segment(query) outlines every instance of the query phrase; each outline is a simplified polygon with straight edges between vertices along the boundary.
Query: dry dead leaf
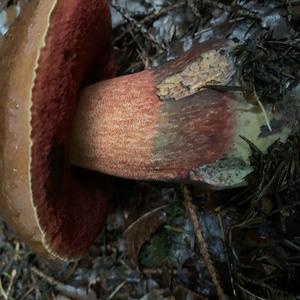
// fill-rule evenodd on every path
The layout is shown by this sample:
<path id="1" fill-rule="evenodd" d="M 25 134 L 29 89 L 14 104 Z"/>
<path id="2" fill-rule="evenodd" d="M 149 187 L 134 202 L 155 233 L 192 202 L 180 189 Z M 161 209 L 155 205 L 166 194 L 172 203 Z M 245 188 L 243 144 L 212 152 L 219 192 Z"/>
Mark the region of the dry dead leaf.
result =
<path id="1" fill-rule="evenodd" d="M 207 298 L 195 293 L 188 289 L 187 289 L 180 285 L 179 285 L 175 288 L 173 293 L 176 300 L 188 300 L 186 299 L 193 300 L 208 300 Z"/>
<path id="2" fill-rule="evenodd" d="M 135 263 L 138 264 L 138 259 L 139 253 L 144 243 L 148 241 L 153 233 L 158 230 L 158 228 L 166 222 L 167 216 L 165 210 L 166 206 L 162 206 L 151 211 L 145 214 L 138 219 L 128 227 L 124 233 L 126 251 L 128 255 L 132 257 Z"/>
<path id="3" fill-rule="evenodd" d="M 60 294 L 56 296 L 54 300 L 72 300 L 70 298 Z"/>
<path id="4" fill-rule="evenodd" d="M 97 300 L 97 296 L 94 290 L 90 288 L 86 287 L 77 287 L 59 282 L 59 281 L 52 277 L 46 274 L 34 267 L 32 267 L 31 270 L 32 272 L 44 280 L 51 285 L 59 292 L 67 297 L 69 297 L 73 299 L 74 300 Z"/>
<path id="5" fill-rule="evenodd" d="M 159 289 L 152 289 L 147 295 L 143 296 L 140 300 L 174 300 L 176 299 L 172 296 L 170 294 L 169 290 L 162 289 L 158 290 Z"/>

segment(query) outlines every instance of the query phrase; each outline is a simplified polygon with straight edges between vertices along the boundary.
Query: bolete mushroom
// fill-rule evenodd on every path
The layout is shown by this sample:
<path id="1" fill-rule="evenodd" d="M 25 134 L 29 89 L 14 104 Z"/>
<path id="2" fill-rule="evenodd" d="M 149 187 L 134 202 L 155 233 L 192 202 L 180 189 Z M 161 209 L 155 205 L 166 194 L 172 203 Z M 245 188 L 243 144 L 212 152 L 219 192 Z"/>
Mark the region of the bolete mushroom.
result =
<path id="1" fill-rule="evenodd" d="M 95 177 L 80 170 L 71 170 L 68 163 L 69 141 L 78 92 L 80 85 L 90 80 L 95 73 L 99 72 L 99 78 L 109 78 L 113 73 L 111 54 L 111 24 L 109 7 L 107 1 L 92 0 L 86 1 L 77 1 L 31 0 L 26 6 L 5 38 L 0 51 L 0 63 L 1 169 L 1 191 L 0 210 L 5 219 L 34 251 L 42 255 L 64 258 L 75 258 L 80 256 L 90 245 L 97 235 L 105 219 L 108 203 L 110 179 L 102 175 L 95 183 Z"/>
<path id="2" fill-rule="evenodd" d="M 108 80 L 114 73 L 111 45 L 111 24 L 108 0 L 31 0 L 6 36 L 0 51 L 1 183 L 0 211 L 6 220 L 32 249 L 42 255 L 64 259 L 76 258 L 86 251 L 97 235 L 105 220 L 111 189 L 111 177 L 72 167 L 69 161 L 70 154 L 72 164 L 112 175 L 137 179 L 172 180 L 194 180 L 216 187 L 233 186 L 240 183 L 249 170 L 242 160 L 248 146 L 239 139 L 239 134 L 256 139 L 264 122 L 263 113 L 250 114 L 247 104 L 240 101 L 236 94 L 205 88 L 208 84 L 225 84 L 231 81 L 235 73 L 234 60 L 225 41 L 219 40 L 198 44 L 177 59 L 155 69 Z M 277 137 L 273 136 L 269 142 Z"/>

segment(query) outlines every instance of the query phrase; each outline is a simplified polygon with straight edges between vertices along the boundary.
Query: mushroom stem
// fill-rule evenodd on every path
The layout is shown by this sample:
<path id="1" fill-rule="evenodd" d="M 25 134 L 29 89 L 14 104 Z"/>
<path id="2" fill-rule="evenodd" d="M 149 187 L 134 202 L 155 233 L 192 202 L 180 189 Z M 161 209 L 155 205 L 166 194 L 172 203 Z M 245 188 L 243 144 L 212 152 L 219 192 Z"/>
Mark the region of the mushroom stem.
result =
<path id="1" fill-rule="evenodd" d="M 245 135 L 253 141 L 258 136 L 264 119 L 259 113 L 247 115 L 241 108 L 236 94 L 204 88 L 209 84 L 218 84 L 225 85 L 232 81 L 236 69 L 228 47 L 221 40 L 197 45 L 178 58 L 158 68 L 97 83 L 84 89 L 81 94 L 74 125 L 71 147 L 71 161 L 74 165 L 121 177 L 136 179 L 173 180 L 183 179 L 199 181 L 219 187 L 236 185 L 242 182 L 245 175 L 250 172 L 249 167 L 241 166 L 246 144 L 237 136 L 243 132 L 244 123 L 251 125 L 248 118 L 253 119 L 255 128 L 253 133 Z M 220 160 L 224 162 L 228 160 L 224 166 L 219 166 Z"/>
<path id="2" fill-rule="evenodd" d="M 75 121 L 74 133 L 71 152 L 71 160 L 73 164 L 105 173 L 128 178 L 159 179 L 186 177 L 188 171 L 200 164 L 204 164 L 219 158 L 224 154 L 231 143 L 233 130 L 233 118 L 230 107 L 232 102 L 229 96 L 212 90 L 200 92 L 179 101 L 169 100 L 161 101 L 156 92 L 152 71 L 145 71 L 137 74 L 117 78 L 99 83 L 85 89 L 82 93 Z"/>

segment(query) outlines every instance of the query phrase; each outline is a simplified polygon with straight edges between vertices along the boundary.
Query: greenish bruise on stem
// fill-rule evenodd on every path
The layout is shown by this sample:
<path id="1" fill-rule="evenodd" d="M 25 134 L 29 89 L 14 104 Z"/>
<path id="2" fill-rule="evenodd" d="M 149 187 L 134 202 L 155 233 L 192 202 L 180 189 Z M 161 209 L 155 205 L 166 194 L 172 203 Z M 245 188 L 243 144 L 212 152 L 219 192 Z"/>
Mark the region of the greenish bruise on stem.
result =
<path id="1" fill-rule="evenodd" d="M 251 154 L 251 151 L 248 144 L 242 140 L 241 136 L 245 137 L 257 146 L 261 151 L 265 152 L 269 146 L 279 139 L 284 142 L 291 133 L 291 125 L 284 120 L 284 115 L 279 113 L 275 116 L 272 111 L 271 106 L 267 105 L 265 107 L 266 112 L 269 119 L 281 121 L 281 127 L 276 129 L 278 130 L 266 136 L 261 136 L 262 130 L 266 125 L 265 117 L 263 111 L 255 112 L 253 104 L 247 103 L 241 95 L 235 99 L 237 99 L 235 110 L 236 112 L 236 130 L 233 145 L 231 151 L 222 158 L 210 164 L 194 168 L 190 173 L 191 180 L 198 180 L 201 178 L 207 184 L 220 188 L 240 186 L 245 184 L 245 177 L 250 174 L 253 170 L 250 164 L 249 158 Z"/>
<path id="2" fill-rule="evenodd" d="M 251 152 L 248 144 L 239 137 L 244 136 L 252 142 L 260 149 L 265 152 L 270 145 L 279 139 L 285 141 L 291 132 L 291 123 L 283 112 L 275 115 L 272 111 L 271 105 L 265 105 L 265 112 L 256 105 L 247 102 L 241 93 L 235 92 L 233 111 L 234 109 L 235 127 L 234 139 L 231 149 L 221 158 L 211 163 L 200 166 L 192 169 L 189 174 L 189 179 L 193 181 L 201 181 L 210 185 L 216 188 L 223 188 L 244 185 L 246 176 L 252 172 L 249 160 Z M 170 64 L 169 71 L 161 77 L 159 73 L 157 75 L 157 94 L 161 101 L 184 101 L 201 90 L 205 90 L 207 85 L 222 86 L 230 85 L 235 86 L 241 86 L 236 73 L 237 68 L 235 60 L 232 54 L 232 46 L 215 43 L 209 50 L 200 48 L 198 55 L 193 54 L 195 58 L 190 60 L 183 68 L 181 64 L 175 65 Z M 266 120 L 276 121 L 280 126 L 276 128 L 276 132 L 271 132 L 265 136 L 261 133 L 266 126 Z"/>

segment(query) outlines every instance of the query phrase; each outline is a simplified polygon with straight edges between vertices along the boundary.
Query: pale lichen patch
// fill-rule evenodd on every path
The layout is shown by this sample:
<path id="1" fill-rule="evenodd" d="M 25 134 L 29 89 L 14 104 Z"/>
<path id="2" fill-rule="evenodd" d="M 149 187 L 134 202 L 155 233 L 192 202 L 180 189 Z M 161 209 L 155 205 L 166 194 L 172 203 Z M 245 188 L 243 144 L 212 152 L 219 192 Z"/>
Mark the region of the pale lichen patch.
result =
<path id="1" fill-rule="evenodd" d="M 236 157 L 225 157 L 222 159 L 220 159 L 210 164 L 209 164 L 195 168 L 190 172 L 189 176 L 192 181 L 201 181 L 217 189 L 230 188 L 240 186 L 244 184 L 244 180 L 247 175 L 252 172 L 252 167 L 247 163 L 241 159 Z"/>
<path id="2" fill-rule="evenodd" d="M 157 92 L 161 100 L 172 99 L 179 100 L 195 93 L 202 89 L 207 85 L 225 85 L 230 82 L 234 74 L 234 65 L 232 60 L 226 49 L 213 49 L 203 53 L 190 63 L 189 63 L 181 70 L 166 77 L 157 86 Z"/>

